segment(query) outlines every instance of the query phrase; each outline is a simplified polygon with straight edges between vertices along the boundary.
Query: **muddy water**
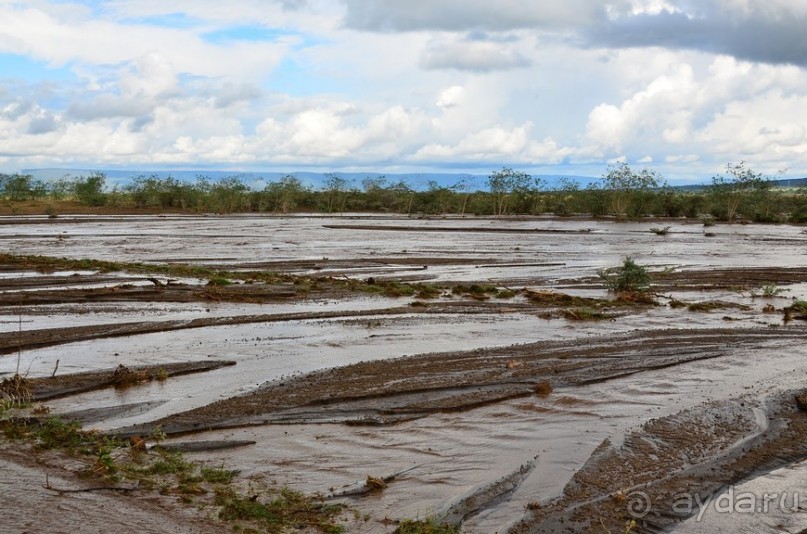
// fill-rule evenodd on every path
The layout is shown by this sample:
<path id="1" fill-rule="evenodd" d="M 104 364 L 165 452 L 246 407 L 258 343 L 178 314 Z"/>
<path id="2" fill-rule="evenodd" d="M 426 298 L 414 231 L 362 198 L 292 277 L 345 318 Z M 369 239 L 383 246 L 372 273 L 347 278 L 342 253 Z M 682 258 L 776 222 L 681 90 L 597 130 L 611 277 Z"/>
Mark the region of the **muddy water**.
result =
<path id="1" fill-rule="evenodd" d="M 456 499 L 515 470 L 524 463 L 535 459 L 535 468 L 517 490 L 503 502 L 465 521 L 464 532 L 499 532 L 520 518 L 527 503 L 546 502 L 559 495 L 567 481 L 606 437 L 616 441 L 626 431 L 651 418 L 664 416 L 711 401 L 742 396 L 750 403 L 772 391 L 800 386 L 805 378 L 807 353 L 792 346 L 767 346 L 763 357 L 754 351 L 739 351 L 730 358 L 690 363 L 671 369 L 647 372 L 609 382 L 558 390 L 546 399 L 531 397 L 460 413 L 440 414 L 424 419 L 381 428 L 347 427 L 340 425 L 283 425 L 206 433 L 204 439 L 252 439 L 258 442 L 254 447 L 240 449 L 236 455 L 201 454 L 202 459 L 233 462 L 248 475 L 278 479 L 295 486 L 325 493 L 370 476 L 381 476 L 418 466 L 392 483 L 383 493 L 350 503 L 377 517 L 425 517 L 439 512 Z M 379 525 L 374 522 L 367 532 L 378 532 Z"/>
<path id="2" fill-rule="evenodd" d="M 387 427 L 358 427 L 334 424 L 277 425 L 201 433 L 182 439 L 252 439 L 258 444 L 233 451 L 196 454 L 199 458 L 239 468 L 246 474 L 325 493 L 371 476 L 383 476 L 413 467 L 381 493 L 350 502 L 373 518 L 357 531 L 380 532 L 392 529 L 377 522 L 384 517 L 422 517 L 445 510 L 454 501 L 534 460 L 535 467 L 515 491 L 464 521 L 464 532 L 500 532 L 521 518 L 528 503 L 547 503 L 558 495 L 606 437 L 618 445 L 625 433 L 649 420 L 710 402 L 744 397 L 750 405 L 775 393 L 803 386 L 807 377 L 807 351 L 801 342 L 784 340 L 742 346 L 722 357 L 640 372 L 599 383 L 557 389 L 548 397 L 528 396 L 457 413 L 441 413 Z M 708 228 L 715 236 L 706 237 L 700 224 L 671 223 L 671 233 L 663 238 L 648 231 L 660 223 L 563 220 L 416 219 L 381 217 L 172 217 L 62 218 L 55 223 L 0 225 L 0 244 L 7 252 L 129 261 L 178 261 L 236 268 L 258 267 L 307 274 L 498 283 L 514 287 L 550 284 L 580 296 L 601 297 L 605 292 L 575 281 L 594 276 L 599 268 L 617 265 L 628 254 L 644 265 L 683 269 L 804 266 L 807 262 L 807 236 L 800 227 L 741 225 Z M 139 404 L 137 408 L 89 422 L 90 427 L 110 429 L 142 423 L 252 391 L 263 384 L 330 367 L 429 352 L 483 349 L 527 342 L 578 339 L 629 331 L 671 328 L 783 328 L 781 313 L 762 313 L 768 303 L 779 311 L 794 298 L 807 299 L 807 280 L 776 297 L 766 300 L 732 289 L 671 291 L 669 296 L 689 302 L 717 300 L 741 305 L 698 314 L 666 305 L 669 300 L 659 297 L 662 306 L 621 311 L 612 321 L 583 322 L 540 318 L 541 310 L 493 309 L 472 314 L 417 312 L 386 315 L 381 310 L 405 304 L 409 299 L 359 298 L 266 304 L 110 302 L 78 305 L 70 303 L 0 309 L 0 333 L 57 327 L 320 311 L 344 312 L 341 317 L 218 326 L 71 343 L 20 353 L 21 368 L 31 376 L 49 376 L 59 360 L 59 374 L 127 365 L 152 365 L 204 359 L 234 360 L 235 366 L 122 390 L 99 390 L 48 403 L 56 413 Z M 0 373 L 14 373 L 17 355 L 0 356 Z M 379 315 L 352 317 L 350 311 L 379 310 Z"/>
<path id="3" fill-rule="evenodd" d="M 317 270 L 295 269 L 299 272 L 326 274 L 333 270 L 350 275 L 350 269 L 329 269 L 328 260 L 360 260 L 377 264 L 356 266 L 357 276 L 389 275 L 391 267 L 384 259 L 480 258 L 469 265 L 432 265 L 425 271 L 420 265 L 394 270 L 395 276 L 417 276 L 432 280 L 550 280 L 596 274 L 596 269 L 617 264 L 628 254 L 644 264 L 660 266 L 804 266 L 807 251 L 807 236 L 800 227 L 760 225 L 720 225 L 706 229 L 715 237 L 705 237 L 703 226 L 693 223 L 664 223 L 672 228 L 666 237 L 649 232 L 658 222 L 617 223 L 609 221 L 539 219 L 520 220 L 462 219 L 411 219 L 400 217 L 235 217 L 131 217 L 105 218 L 95 223 L 91 217 L 79 218 L 80 224 L 64 217 L 51 224 L 28 224 L 0 225 L 0 240 L 5 250 L 18 254 L 36 254 L 124 261 L 186 261 L 198 263 L 271 263 L 305 260 L 318 261 Z M 371 229 L 389 226 L 408 227 L 413 231 Z M 506 233 L 485 231 L 504 228 L 529 233 Z M 356 226 L 360 228 L 325 228 L 329 225 Z M 420 233 L 417 229 L 441 230 Z"/>
<path id="4" fill-rule="evenodd" d="M 685 534 L 707 532 L 718 534 L 755 534 L 761 532 L 803 532 L 807 527 L 807 517 L 804 512 L 807 502 L 807 462 L 800 462 L 728 488 L 710 499 L 692 500 L 693 516 L 671 531 L 677 534 Z"/>

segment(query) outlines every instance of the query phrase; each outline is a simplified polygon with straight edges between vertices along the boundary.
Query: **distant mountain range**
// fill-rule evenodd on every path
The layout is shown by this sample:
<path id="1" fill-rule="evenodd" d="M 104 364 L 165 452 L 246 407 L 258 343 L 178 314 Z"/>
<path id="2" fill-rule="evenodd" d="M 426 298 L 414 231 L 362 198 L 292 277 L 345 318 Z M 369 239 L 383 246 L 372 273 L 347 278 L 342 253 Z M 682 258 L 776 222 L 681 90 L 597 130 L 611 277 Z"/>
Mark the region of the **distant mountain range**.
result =
<path id="1" fill-rule="evenodd" d="M 449 187 L 464 181 L 471 190 L 487 190 L 488 175 L 457 173 L 395 173 L 349 172 L 320 173 L 316 172 L 248 172 L 213 170 L 157 170 L 79 169 L 46 168 L 42 169 L 23 169 L 21 173 L 31 175 L 38 179 L 53 180 L 68 177 L 87 176 L 95 172 L 100 172 L 106 175 L 108 185 L 127 185 L 139 176 L 155 176 L 162 179 L 170 177 L 182 181 L 195 181 L 199 176 L 213 181 L 235 176 L 259 189 L 263 184 L 276 181 L 285 176 L 292 175 L 299 179 L 304 185 L 315 188 L 321 188 L 330 175 L 336 175 L 351 182 L 354 187 L 361 187 L 363 179 L 386 177 L 388 184 L 403 181 L 416 190 L 426 190 L 432 181 L 443 187 Z M 532 175 L 550 187 L 556 186 L 563 180 L 577 183 L 581 188 L 600 181 L 600 177 L 571 175 Z M 777 187 L 794 187 L 807 186 L 807 178 L 771 180 L 772 184 Z M 688 190 L 697 190 L 709 185 L 709 180 L 699 184 L 670 184 L 677 188 Z"/>

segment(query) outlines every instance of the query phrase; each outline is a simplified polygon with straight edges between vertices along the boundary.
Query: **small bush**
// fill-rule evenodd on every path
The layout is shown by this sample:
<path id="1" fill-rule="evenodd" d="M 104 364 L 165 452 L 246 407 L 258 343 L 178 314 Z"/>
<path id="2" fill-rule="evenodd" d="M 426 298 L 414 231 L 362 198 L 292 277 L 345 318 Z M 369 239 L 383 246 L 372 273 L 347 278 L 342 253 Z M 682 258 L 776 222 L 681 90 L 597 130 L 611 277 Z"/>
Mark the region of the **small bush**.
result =
<path id="1" fill-rule="evenodd" d="M 671 227 L 670 226 L 666 226 L 661 228 L 657 227 L 653 227 L 649 229 L 651 232 L 657 235 L 666 236 L 669 232 Z"/>
<path id="2" fill-rule="evenodd" d="M 773 298 L 778 296 L 782 293 L 788 290 L 778 287 L 773 283 L 766 283 L 760 288 L 762 291 L 761 296 L 764 298 Z M 756 293 L 752 293 L 752 297 L 756 297 L 760 295 L 757 295 Z"/>
<path id="3" fill-rule="evenodd" d="M 651 278 L 646 268 L 635 263 L 632 258 L 626 257 L 622 266 L 614 268 L 605 269 L 598 271 L 598 275 L 603 279 L 608 289 L 615 292 L 625 292 L 642 293 L 649 289 Z"/>
<path id="4" fill-rule="evenodd" d="M 149 380 L 149 376 L 147 372 L 142 370 L 134 370 L 120 363 L 113 373 L 112 379 L 113 385 L 117 388 L 125 388 Z"/>
<path id="5" fill-rule="evenodd" d="M 790 214 L 789 221 L 793 223 L 807 223 L 807 204 L 803 204 L 796 209 Z"/>

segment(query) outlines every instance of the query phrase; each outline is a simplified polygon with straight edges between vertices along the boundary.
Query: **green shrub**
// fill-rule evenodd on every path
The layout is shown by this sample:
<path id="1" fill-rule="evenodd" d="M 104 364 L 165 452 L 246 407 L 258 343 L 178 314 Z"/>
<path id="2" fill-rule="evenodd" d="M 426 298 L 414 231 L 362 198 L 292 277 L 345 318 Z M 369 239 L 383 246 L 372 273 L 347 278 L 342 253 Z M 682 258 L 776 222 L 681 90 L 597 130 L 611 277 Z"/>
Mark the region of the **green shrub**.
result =
<path id="1" fill-rule="evenodd" d="M 615 292 L 632 292 L 639 293 L 647 291 L 650 285 L 651 278 L 646 268 L 635 263 L 632 258 L 626 257 L 621 267 L 610 268 L 598 271 L 598 275 L 603 279 L 608 289 Z"/>

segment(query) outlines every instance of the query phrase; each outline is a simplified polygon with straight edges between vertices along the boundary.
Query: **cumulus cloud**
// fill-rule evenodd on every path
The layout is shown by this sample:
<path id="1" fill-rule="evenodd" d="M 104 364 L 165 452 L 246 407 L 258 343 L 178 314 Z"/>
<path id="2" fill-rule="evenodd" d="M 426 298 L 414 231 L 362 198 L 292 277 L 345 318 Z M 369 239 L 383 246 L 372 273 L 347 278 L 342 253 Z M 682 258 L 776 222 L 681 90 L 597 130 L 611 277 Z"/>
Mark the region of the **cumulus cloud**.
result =
<path id="1" fill-rule="evenodd" d="M 438 99 L 435 104 L 438 107 L 445 109 L 456 107 L 460 103 L 463 98 L 465 91 L 463 87 L 455 85 L 447 88 L 441 92 Z"/>
<path id="2" fill-rule="evenodd" d="M 585 135 L 602 154 L 643 153 L 660 150 L 667 153 L 660 158 L 667 163 L 683 165 L 702 161 L 704 153 L 717 160 L 802 160 L 807 149 L 807 92 L 797 86 L 807 83 L 807 73 L 796 69 L 740 62 L 730 57 L 720 56 L 699 73 L 687 63 L 671 64 L 667 73 L 660 74 L 620 103 L 601 103 L 590 112 Z"/>
<path id="3" fill-rule="evenodd" d="M 807 41 L 803 37 L 803 29 L 807 21 L 807 3 L 797 0 L 703 0 L 696 2 L 685 0 L 615 0 L 608 2 L 589 0 L 551 0 L 527 3 L 516 0 L 493 2 L 482 0 L 412 0 L 404 3 L 394 0 L 344 0 L 347 10 L 344 22 L 348 28 L 374 32 L 405 31 L 439 31 L 460 33 L 475 30 L 498 32 L 527 29 L 550 33 L 564 32 L 570 37 L 590 46 L 605 47 L 664 47 L 672 49 L 692 49 L 710 53 L 731 55 L 739 59 L 778 64 L 807 65 Z"/>
<path id="4" fill-rule="evenodd" d="M 291 170 L 300 166 L 424 166 L 509 164 L 523 166 L 592 164 L 621 160 L 660 167 L 700 169 L 742 159 L 776 167 L 807 168 L 807 73 L 801 27 L 807 18 L 807 3 L 800 0 L 612 0 L 547 0 L 543 2 L 460 0 L 241 0 L 229 3 L 211 0 L 0 1 L 0 68 L 10 65 L 0 77 L 0 160 L 4 166 L 92 164 L 286 165 Z"/>
<path id="5" fill-rule="evenodd" d="M 690 49 L 717 54 L 725 54 L 741 59 L 758 62 L 807 66 L 807 40 L 803 38 L 807 15 L 807 3 L 796 0 L 703 0 L 696 3 L 679 0 L 669 0 L 663 9 L 617 13 L 606 23 L 580 28 L 590 45 L 609 47 L 641 47 L 656 46 L 674 49 Z"/>

